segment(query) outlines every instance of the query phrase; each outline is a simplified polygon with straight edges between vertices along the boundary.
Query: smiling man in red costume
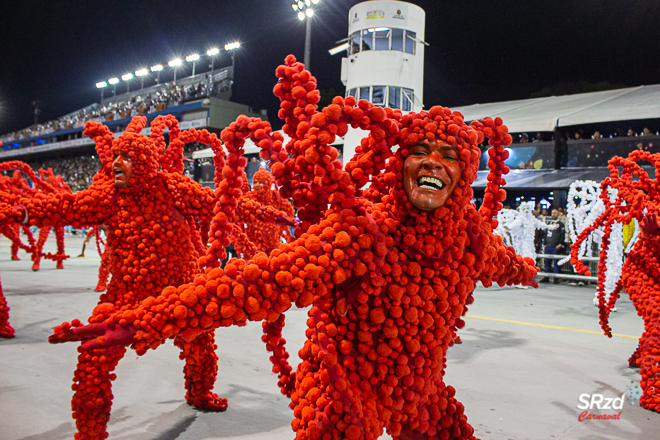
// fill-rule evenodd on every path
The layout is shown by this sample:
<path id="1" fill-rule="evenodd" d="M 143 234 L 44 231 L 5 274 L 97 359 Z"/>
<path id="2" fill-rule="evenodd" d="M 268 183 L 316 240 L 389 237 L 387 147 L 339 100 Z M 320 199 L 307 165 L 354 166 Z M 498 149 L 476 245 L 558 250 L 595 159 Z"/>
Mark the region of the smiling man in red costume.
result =
<path id="1" fill-rule="evenodd" d="M 180 132 L 177 121 L 171 116 L 159 116 L 152 122 L 150 138 L 140 133 L 146 123 L 146 117 L 135 117 L 122 135 L 116 139 L 107 127 L 99 123 L 87 122 L 84 133 L 95 141 L 102 167 L 94 177 L 94 182 L 88 189 L 75 193 L 36 194 L 31 197 L 19 197 L 3 194 L 13 205 L 21 204 L 11 212 L 5 210 L 5 216 L 23 216 L 23 221 L 40 227 L 70 225 L 77 227 L 105 224 L 108 229 L 107 245 L 114 250 L 110 268 L 111 279 L 89 321 L 96 322 L 109 312 L 138 304 L 143 300 L 155 297 L 166 285 L 188 283 L 201 270 L 198 261 L 202 247 L 198 225 L 210 221 L 215 200 L 212 189 L 206 188 L 181 175 L 183 144 L 194 141 L 209 144 L 217 150 L 221 142 L 205 130 Z M 107 426 L 113 397 L 110 384 L 116 377 L 113 371 L 126 350 L 122 347 L 83 348 L 79 349 L 78 365 L 74 374 L 72 409 L 77 428 L 76 439 L 102 439 L 108 437 Z M 217 373 L 217 357 L 215 353 L 214 334 L 210 332 L 188 341 L 178 339 L 174 342 L 181 350 L 180 358 L 185 360 L 184 372 L 187 402 L 195 407 L 217 411 L 226 409 L 228 403 L 211 392 Z M 163 135 L 166 128 L 170 128 L 170 143 L 166 146 Z"/>
<path id="2" fill-rule="evenodd" d="M 269 255 L 258 254 L 250 260 L 230 260 L 224 269 L 209 269 L 190 284 L 166 288 L 158 298 L 142 303 L 138 308 L 111 314 L 101 323 L 77 329 L 57 328 L 50 341 L 85 340 L 84 348 L 132 344 L 139 354 L 156 347 L 171 336 L 191 340 L 220 326 L 243 325 L 248 320 L 263 320 L 273 328 L 265 335 L 283 391 L 291 394 L 294 417 L 292 427 L 298 440 L 360 439 L 375 440 L 386 430 L 396 439 L 474 439 L 461 403 L 456 400 L 454 388 L 443 383 L 446 355 L 477 283 L 534 285 L 535 265 L 531 259 L 523 259 L 491 232 L 504 192 L 500 189 L 509 135 L 499 119 L 465 124 L 461 115 L 442 107 L 405 115 L 397 110 L 379 108 L 366 101 L 338 97 L 321 112 L 317 111 L 318 93 L 315 80 L 292 55 L 276 70 L 280 81 L 273 91 L 281 100 L 280 116 L 286 120 L 284 130 L 292 139 L 285 149 L 264 121 L 242 117 L 223 131 L 222 138 L 229 151 L 239 151 L 248 135 L 262 148 L 262 157 L 268 160 L 283 197 L 292 197 L 302 222 L 296 230 L 297 240 L 281 245 Z M 310 307 L 305 346 L 299 352 L 302 361 L 292 376 L 280 338 L 282 314 L 292 306 Z M 484 204 L 478 212 L 470 201 L 480 155 L 478 145 L 486 134 L 491 139 L 491 172 Z M 335 135 L 345 135 L 348 124 L 370 131 L 344 170 L 332 145 Z M 210 235 L 221 237 L 226 216 L 216 216 Z M 227 188 L 232 186 L 231 173 L 227 171 Z"/>

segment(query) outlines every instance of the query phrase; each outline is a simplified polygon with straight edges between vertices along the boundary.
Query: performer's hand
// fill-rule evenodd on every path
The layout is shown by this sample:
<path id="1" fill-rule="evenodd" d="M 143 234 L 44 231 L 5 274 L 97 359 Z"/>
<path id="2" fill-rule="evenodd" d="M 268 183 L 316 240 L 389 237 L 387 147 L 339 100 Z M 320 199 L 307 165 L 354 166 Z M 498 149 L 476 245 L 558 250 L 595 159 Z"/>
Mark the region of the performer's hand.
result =
<path id="1" fill-rule="evenodd" d="M 647 235 L 653 237 L 660 235 L 660 225 L 657 218 L 656 214 L 647 213 L 640 223 L 640 227 L 643 232 Z"/>
<path id="2" fill-rule="evenodd" d="M 57 331 L 48 337 L 49 343 L 54 344 L 75 341 L 87 341 L 80 347 L 84 350 L 115 347 L 118 346 L 128 346 L 135 342 L 134 336 L 137 332 L 137 328 L 131 325 L 109 325 L 105 323 L 96 323 L 70 329 Z"/>
<path id="3" fill-rule="evenodd" d="M 295 227 L 296 226 L 296 222 L 292 219 L 288 217 L 280 215 L 276 215 L 275 218 L 275 224 L 285 226 Z"/>

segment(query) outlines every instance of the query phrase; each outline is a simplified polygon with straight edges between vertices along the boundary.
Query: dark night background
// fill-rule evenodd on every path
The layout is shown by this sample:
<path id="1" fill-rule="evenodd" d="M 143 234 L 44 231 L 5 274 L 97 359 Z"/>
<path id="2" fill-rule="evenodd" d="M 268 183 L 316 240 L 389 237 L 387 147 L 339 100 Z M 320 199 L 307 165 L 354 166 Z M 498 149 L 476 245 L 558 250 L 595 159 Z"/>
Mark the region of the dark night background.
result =
<path id="1" fill-rule="evenodd" d="M 0 134 L 29 126 L 33 119 L 32 101 L 39 99 L 42 105 L 41 123 L 101 100 L 94 83 L 158 63 L 166 66 L 160 81 L 173 78 L 166 62 L 175 56 L 185 56 L 194 52 L 205 54 L 206 49 L 239 39 L 243 46 L 236 55 L 236 78 L 232 100 L 258 109 L 267 108 L 272 122 L 276 117 L 278 102 L 271 92 L 275 83 L 274 70 L 290 52 L 302 61 L 305 25 L 296 18 L 289 0 L 231 0 L 173 2 L 145 0 L 69 1 L 22 0 L 3 7 L 0 36 Z M 450 106 L 528 98 L 532 96 L 572 93 L 615 87 L 660 83 L 660 2 L 653 0 L 578 0 L 564 1 L 422 0 L 413 2 L 426 10 L 426 41 L 424 106 L 439 104 Z M 341 55 L 330 56 L 327 51 L 338 40 L 347 36 L 347 10 L 359 0 L 321 0 L 313 27 L 312 69 L 323 92 L 345 93 L 340 78 Z M 231 64 L 227 55 L 216 60 L 216 68 Z M 198 72 L 206 70 L 206 62 L 197 63 Z M 134 79 L 132 89 L 140 83 Z"/>

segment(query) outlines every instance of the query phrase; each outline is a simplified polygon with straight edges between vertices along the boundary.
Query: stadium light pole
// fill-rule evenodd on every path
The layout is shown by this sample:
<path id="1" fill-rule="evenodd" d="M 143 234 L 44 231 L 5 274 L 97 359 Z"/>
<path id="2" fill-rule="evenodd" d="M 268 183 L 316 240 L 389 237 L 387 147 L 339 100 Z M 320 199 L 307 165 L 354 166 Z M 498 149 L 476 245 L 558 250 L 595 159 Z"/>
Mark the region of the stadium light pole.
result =
<path id="1" fill-rule="evenodd" d="M 306 21 L 305 45 L 304 58 L 304 62 L 306 70 L 310 70 L 311 66 L 311 48 L 312 26 L 311 22 L 314 15 L 314 6 L 318 4 L 320 0 L 300 0 L 293 3 L 292 8 L 297 14 L 298 19 L 301 21 Z"/>
<path id="2" fill-rule="evenodd" d="M 108 84 L 106 81 L 96 82 L 96 87 L 101 90 L 101 106 L 103 106 L 104 92 L 105 88 L 109 85 Z"/>
<path id="3" fill-rule="evenodd" d="M 116 87 L 119 82 L 119 80 L 117 77 L 113 77 L 108 80 L 109 85 L 113 85 L 113 96 L 116 96 Z"/>
<path id="4" fill-rule="evenodd" d="M 174 82 L 176 82 L 177 76 L 177 68 L 182 65 L 182 60 L 178 58 L 177 58 L 168 62 L 168 66 L 174 69 Z"/>
<path id="5" fill-rule="evenodd" d="M 122 80 L 126 82 L 127 84 L 127 93 L 131 92 L 130 91 L 130 82 L 134 77 L 135 76 L 131 73 L 127 73 L 123 75 L 122 76 Z"/>
<path id="6" fill-rule="evenodd" d="M 160 73 L 163 69 L 163 66 L 160 64 L 155 65 L 150 67 L 151 72 L 155 72 L 157 73 L 156 84 L 158 85 L 159 83 Z"/>
<path id="7" fill-rule="evenodd" d="M 195 74 L 196 63 L 200 58 L 199 54 L 195 53 L 196 54 L 193 54 L 186 56 L 186 60 L 187 62 L 191 62 L 193 63 L 192 76 L 196 75 Z"/>
<path id="8" fill-rule="evenodd" d="M 208 55 L 211 59 L 211 66 L 210 64 L 211 70 L 211 76 L 213 73 L 214 68 L 214 64 L 215 56 L 217 56 L 219 53 L 219 48 L 215 47 L 208 50 L 207 51 L 207 57 Z"/>
<path id="9" fill-rule="evenodd" d="M 145 76 L 148 75 L 148 70 L 145 68 L 143 68 L 136 71 L 135 74 L 138 78 L 139 76 L 141 80 L 141 89 L 143 89 Z"/>
<path id="10" fill-rule="evenodd" d="M 224 45 L 225 51 L 226 51 L 231 53 L 232 61 L 232 76 L 234 75 L 235 59 L 235 53 L 236 49 L 240 48 L 240 42 L 236 41 L 235 42 L 229 43 Z"/>

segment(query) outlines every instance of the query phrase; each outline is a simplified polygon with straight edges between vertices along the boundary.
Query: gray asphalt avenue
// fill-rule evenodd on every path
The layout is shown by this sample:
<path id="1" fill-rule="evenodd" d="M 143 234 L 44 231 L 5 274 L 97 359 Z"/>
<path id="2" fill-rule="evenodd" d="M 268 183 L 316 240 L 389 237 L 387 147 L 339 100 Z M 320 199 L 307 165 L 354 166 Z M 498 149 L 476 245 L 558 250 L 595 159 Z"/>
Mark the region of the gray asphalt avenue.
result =
<path id="1" fill-rule="evenodd" d="M 660 439 L 660 414 L 646 411 L 628 398 L 628 388 L 639 384 L 639 370 L 629 368 L 626 361 L 636 347 L 644 326 L 627 297 L 621 298 L 610 323 L 616 336 L 608 340 L 600 331 L 596 309 L 592 304 L 594 286 L 578 287 L 545 284 L 540 289 L 478 288 L 464 327 L 459 333 L 464 343 L 449 349 L 445 381 L 453 387 L 480 439 Z M 178 359 L 178 349 L 169 343 L 139 358 L 130 350 L 118 366 L 113 389 L 115 397 L 109 428 L 110 440 L 200 440 L 205 439 L 276 440 L 294 439 L 290 426 L 292 415 L 286 398 L 280 395 L 261 336 L 261 324 L 253 323 L 243 327 L 216 330 L 220 373 L 214 391 L 230 400 L 226 413 L 204 413 L 185 404 L 182 372 L 183 362 Z M 22 261 L 9 261 L 9 241 L 4 236 L 0 241 L 0 278 L 10 308 L 10 321 L 18 335 L 13 339 L 0 339 L 0 440 L 56 440 L 73 438 L 74 426 L 70 413 L 71 381 L 76 361 L 76 344 L 48 345 L 47 338 L 55 325 L 77 318 L 86 320 L 100 296 L 94 290 L 100 260 L 93 245 L 87 249 L 87 257 L 65 260 L 65 270 L 56 270 L 53 261 L 43 261 L 39 272 L 32 272 L 28 256 L 21 251 Z M 592 414 L 621 414 L 618 420 L 580 420 L 579 396 L 599 394 L 606 398 L 626 397 L 622 410 L 591 409 Z M 306 310 L 289 311 L 285 333 L 294 364 L 304 339 Z M 80 252 L 82 237 L 66 237 L 67 252 L 74 256 Z M 46 251 L 55 249 L 53 236 L 46 245 Z"/>

